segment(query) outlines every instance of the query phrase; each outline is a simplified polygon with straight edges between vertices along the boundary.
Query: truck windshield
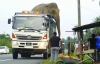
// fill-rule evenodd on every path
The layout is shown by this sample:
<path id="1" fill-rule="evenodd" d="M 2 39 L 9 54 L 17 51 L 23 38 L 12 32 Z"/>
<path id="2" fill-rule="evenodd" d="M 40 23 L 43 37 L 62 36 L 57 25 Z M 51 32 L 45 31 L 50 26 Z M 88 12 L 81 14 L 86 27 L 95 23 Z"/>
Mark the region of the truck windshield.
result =
<path id="1" fill-rule="evenodd" d="M 46 19 L 45 21 L 44 17 L 40 17 L 34 16 L 35 17 L 31 16 L 18 16 L 14 18 L 13 27 L 13 29 L 23 28 L 21 27 L 25 28 L 26 26 L 27 28 L 40 29 L 44 30 L 45 28 L 43 25 L 43 23 L 46 23 Z"/>

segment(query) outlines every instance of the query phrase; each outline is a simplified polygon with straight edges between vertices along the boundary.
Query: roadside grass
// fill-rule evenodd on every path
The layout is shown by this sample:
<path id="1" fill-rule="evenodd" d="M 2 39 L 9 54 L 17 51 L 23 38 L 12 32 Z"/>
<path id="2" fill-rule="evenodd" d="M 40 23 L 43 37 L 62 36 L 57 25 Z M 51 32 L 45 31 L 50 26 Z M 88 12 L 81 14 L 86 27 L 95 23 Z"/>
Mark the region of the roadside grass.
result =
<path id="1" fill-rule="evenodd" d="M 51 63 L 50 62 L 50 58 L 47 59 L 40 63 L 40 64 L 57 64 L 53 62 Z M 87 60 L 82 63 L 84 64 L 92 64 L 92 61 L 91 60 Z M 84 57 L 84 59 L 87 59 L 88 58 L 85 54 Z M 61 61 L 60 57 L 59 59 L 58 57 L 58 61 Z M 68 54 L 63 54 L 66 55 Z M 75 56 L 74 54 L 73 56 Z"/>
<path id="2" fill-rule="evenodd" d="M 82 63 L 84 64 L 92 64 L 92 61 L 91 60 L 87 60 Z M 87 59 L 89 57 L 85 55 L 84 58 L 85 59 Z"/>
<path id="3" fill-rule="evenodd" d="M 57 64 L 54 62 L 50 63 L 50 58 L 47 59 L 40 63 L 41 64 Z M 61 61 L 60 57 L 59 59 L 58 57 L 58 61 Z"/>

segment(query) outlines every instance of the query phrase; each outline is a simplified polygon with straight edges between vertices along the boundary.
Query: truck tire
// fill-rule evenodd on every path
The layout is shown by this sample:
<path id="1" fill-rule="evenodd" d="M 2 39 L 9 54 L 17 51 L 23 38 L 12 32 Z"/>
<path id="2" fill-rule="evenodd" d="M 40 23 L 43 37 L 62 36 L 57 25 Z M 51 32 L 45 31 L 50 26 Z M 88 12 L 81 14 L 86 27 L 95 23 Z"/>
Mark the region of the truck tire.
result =
<path id="1" fill-rule="evenodd" d="M 13 59 L 17 59 L 18 57 L 18 52 L 13 52 Z"/>

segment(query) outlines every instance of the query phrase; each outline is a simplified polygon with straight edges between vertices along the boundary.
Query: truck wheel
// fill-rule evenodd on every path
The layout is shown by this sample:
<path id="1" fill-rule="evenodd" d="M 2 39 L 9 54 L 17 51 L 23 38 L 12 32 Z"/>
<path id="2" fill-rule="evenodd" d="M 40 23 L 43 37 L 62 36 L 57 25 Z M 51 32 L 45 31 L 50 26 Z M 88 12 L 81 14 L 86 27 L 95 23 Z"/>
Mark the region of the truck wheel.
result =
<path id="1" fill-rule="evenodd" d="M 47 53 L 43 53 L 43 59 L 47 59 L 48 58 L 48 54 Z"/>
<path id="2" fill-rule="evenodd" d="M 17 59 L 18 57 L 18 52 L 13 52 L 13 59 Z"/>

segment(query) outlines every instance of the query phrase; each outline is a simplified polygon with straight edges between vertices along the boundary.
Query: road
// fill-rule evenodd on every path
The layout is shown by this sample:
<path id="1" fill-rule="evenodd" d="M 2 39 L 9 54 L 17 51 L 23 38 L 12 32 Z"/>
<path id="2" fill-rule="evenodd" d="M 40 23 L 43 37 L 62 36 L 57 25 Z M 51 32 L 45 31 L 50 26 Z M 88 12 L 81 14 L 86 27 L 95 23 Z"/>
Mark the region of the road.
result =
<path id="1" fill-rule="evenodd" d="M 12 59 L 12 54 L 2 54 L 4 55 L 0 55 L 0 64 L 38 64 L 44 60 L 42 57 L 44 56 L 40 55 L 36 55 L 30 57 L 32 58 L 21 58 L 19 54 L 19 56 L 18 59 Z M 69 50 L 65 49 L 64 52 L 67 53 L 68 51 Z"/>
<path id="2" fill-rule="evenodd" d="M 0 64 L 38 64 L 44 60 L 42 57 L 44 56 L 40 55 L 31 56 L 31 58 L 21 58 L 19 54 L 19 56 L 18 59 L 12 59 L 12 54 L 2 54 L 4 55 L 0 55 Z"/>

